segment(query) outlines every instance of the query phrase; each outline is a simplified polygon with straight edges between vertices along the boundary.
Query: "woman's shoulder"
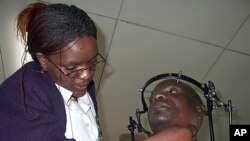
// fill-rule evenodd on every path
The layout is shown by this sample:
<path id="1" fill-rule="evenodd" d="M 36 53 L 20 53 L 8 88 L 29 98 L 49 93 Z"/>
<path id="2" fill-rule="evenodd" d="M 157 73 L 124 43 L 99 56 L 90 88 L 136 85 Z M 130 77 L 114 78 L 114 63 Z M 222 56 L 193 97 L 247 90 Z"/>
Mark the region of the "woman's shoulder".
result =
<path id="1" fill-rule="evenodd" d="M 53 83 L 53 82 L 47 74 L 42 72 L 40 66 L 34 62 L 33 61 L 25 64 L 14 73 L 10 76 L 4 81 L 3 82 L 0 86 L 0 91 L 4 89 L 8 89 L 10 88 L 14 89 L 20 87 L 20 85 L 32 84 L 33 86 L 37 84 L 45 84 L 41 82 L 47 81 L 47 83 Z"/>
<path id="2" fill-rule="evenodd" d="M 46 102 L 45 107 L 51 106 L 50 102 L 52 98 L 56 97 L 57 98 L 61 96 L 57 88 L 52 80 L 47 73 L 41 72 L 39 72 L 39 66 L 33 62 L 31 62 L 24 65 L 7 79 L 0 85 L 0 105 L 6 105 L 3 107 L 12 107 L 13 111 L 19 109 L 15 107 L 22 107 L 22 102 L 28 103 L 30 103 L 26 105 L 38 104 L 39 102 L 41 106 L 42 105 Z M 15 103 L 14 105 L 12 104 Z"/>

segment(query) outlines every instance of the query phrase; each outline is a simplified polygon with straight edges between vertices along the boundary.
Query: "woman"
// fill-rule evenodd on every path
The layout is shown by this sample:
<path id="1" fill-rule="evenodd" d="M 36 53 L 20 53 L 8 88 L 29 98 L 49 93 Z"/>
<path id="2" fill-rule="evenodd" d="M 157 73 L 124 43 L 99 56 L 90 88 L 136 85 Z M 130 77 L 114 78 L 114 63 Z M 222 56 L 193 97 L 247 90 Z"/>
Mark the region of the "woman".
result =
<path id="1" fill-rule="evenodd" d="M 63 4 L 46 4 L 41 2 L 37 2 L 29 5 L 19 13 L 17 21 L 17 30 L 19 34 L 25 42 L 26 46 L 26 50 L 31 56 L 34 61 L 25 64 L 4 82 L 0 85 L 0 140 L 17 141 L 55 141 L 57 140 L 62 141 L 71 140 L 84 141 L 82 140 L 95 141 L 101 138 L 96 118 L 97 108 L 94 83 L 92 79 L 97 66 L 104 61 L 103 57 L 99 54 L 97 46 L 97 36 L 95 24 L 85 12 L 75 6 L 70 6 Z M 77 107 L 79 111 L 76 111 L 74 107 Z"/>

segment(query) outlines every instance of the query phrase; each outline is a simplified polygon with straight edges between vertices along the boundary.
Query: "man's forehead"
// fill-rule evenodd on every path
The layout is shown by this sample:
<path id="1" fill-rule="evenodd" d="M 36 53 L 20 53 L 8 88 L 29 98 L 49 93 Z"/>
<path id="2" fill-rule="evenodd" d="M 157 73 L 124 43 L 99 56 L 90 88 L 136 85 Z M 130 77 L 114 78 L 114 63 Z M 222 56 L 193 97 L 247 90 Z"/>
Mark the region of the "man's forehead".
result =
<path id="1" fill-rule="evenodd" d="M 156 92 L 161 92 L 173 90 L 178 91 L 178 93 L 180 93 L 188 95 L 191 93 L 194 93 L 194 89 L 193 91 L 192 88 L 188 85 L 180 81 L 178 81 L 174 79 L 169 79 L 165 80 L 156 85 L 154 91 L 153 89 L 153 93 Z"/>
<path id="2" fill-rule="evenodd" d="M 184 88 L 189 87 L 187 85 L 180 81 L 173 79 L 168 79 L 166 80 L 165 80 L 156 85 L 156 88 L 173 87 L 180 88 Z"/>

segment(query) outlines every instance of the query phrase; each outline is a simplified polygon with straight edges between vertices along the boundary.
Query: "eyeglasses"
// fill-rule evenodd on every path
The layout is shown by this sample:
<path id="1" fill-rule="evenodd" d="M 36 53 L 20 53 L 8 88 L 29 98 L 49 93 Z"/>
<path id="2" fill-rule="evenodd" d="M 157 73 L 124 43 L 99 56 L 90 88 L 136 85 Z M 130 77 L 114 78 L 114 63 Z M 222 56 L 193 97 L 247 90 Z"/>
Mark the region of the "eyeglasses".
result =
<path id="1" fill-rule="evenodd" d="M 81 76 L 84 71 L 89 69 L 89 70 L 94 72 L 96 69 L 96 67 L 100 67 L 103 66 L 104 62 L 105 64 L 105 60 L 104 57 L 100 54 L 98 53 L 97 55 L 93 57 L 94 58 L 90 60 L 96 60 L 88 65 L 90 66 L 86 68 L 77 69 L 79 70 L 74 70 L 68 73 L 66 73 L 52 61 L 50 60 L 48 56 L 46 56 L 46 59 L 59 71 L 65 76 L 69 77 L 70 78 L 76 78 Z"/>

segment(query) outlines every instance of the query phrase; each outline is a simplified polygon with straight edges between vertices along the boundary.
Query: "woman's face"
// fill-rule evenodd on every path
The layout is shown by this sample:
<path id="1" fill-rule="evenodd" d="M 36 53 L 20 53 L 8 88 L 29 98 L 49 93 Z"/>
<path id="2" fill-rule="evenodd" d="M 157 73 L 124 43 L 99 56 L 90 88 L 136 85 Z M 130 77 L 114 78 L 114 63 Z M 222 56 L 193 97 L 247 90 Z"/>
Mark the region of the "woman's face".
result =
<path id="1" fill-rule="evenodd" d="M 97 60 L 98 50 L 96 40 L 95 38 L 89 36 L 87 37 L 83 37 L 73 41 L 63 48 L 61 52 L 50 55 L 46 58 L 45 59 L 46 68 L 45 69 L 55 82 L 56 83 L 61 86 L 71 91 L 75 94 L 79 96 L 85 94 L 87 87 L 89 83 L 92 79 L 95 71 L 91 69 L 94 67 Z M 82 71 L 78 71 L 77 75 L 67 75 L 79 69 Z M 86 68 L 90 68 L 90 69 L 86 69 Z"/>
<path id="2" fill-rule="evenodd" d="M 153 91 L 150 98 L 150 104 L 148 114 L 148 116 L 151 128 L 154 133 L 158 132 L 162 129 L 166 127 L 176 126 L 183 127 L 191 126 L 196 123 L 195 109 L 193 104 L 192 103 L 192 99 L 190 94 L 188 90 L 182 85 L 175 80 L 167 80 L 157 85 Z"/>

